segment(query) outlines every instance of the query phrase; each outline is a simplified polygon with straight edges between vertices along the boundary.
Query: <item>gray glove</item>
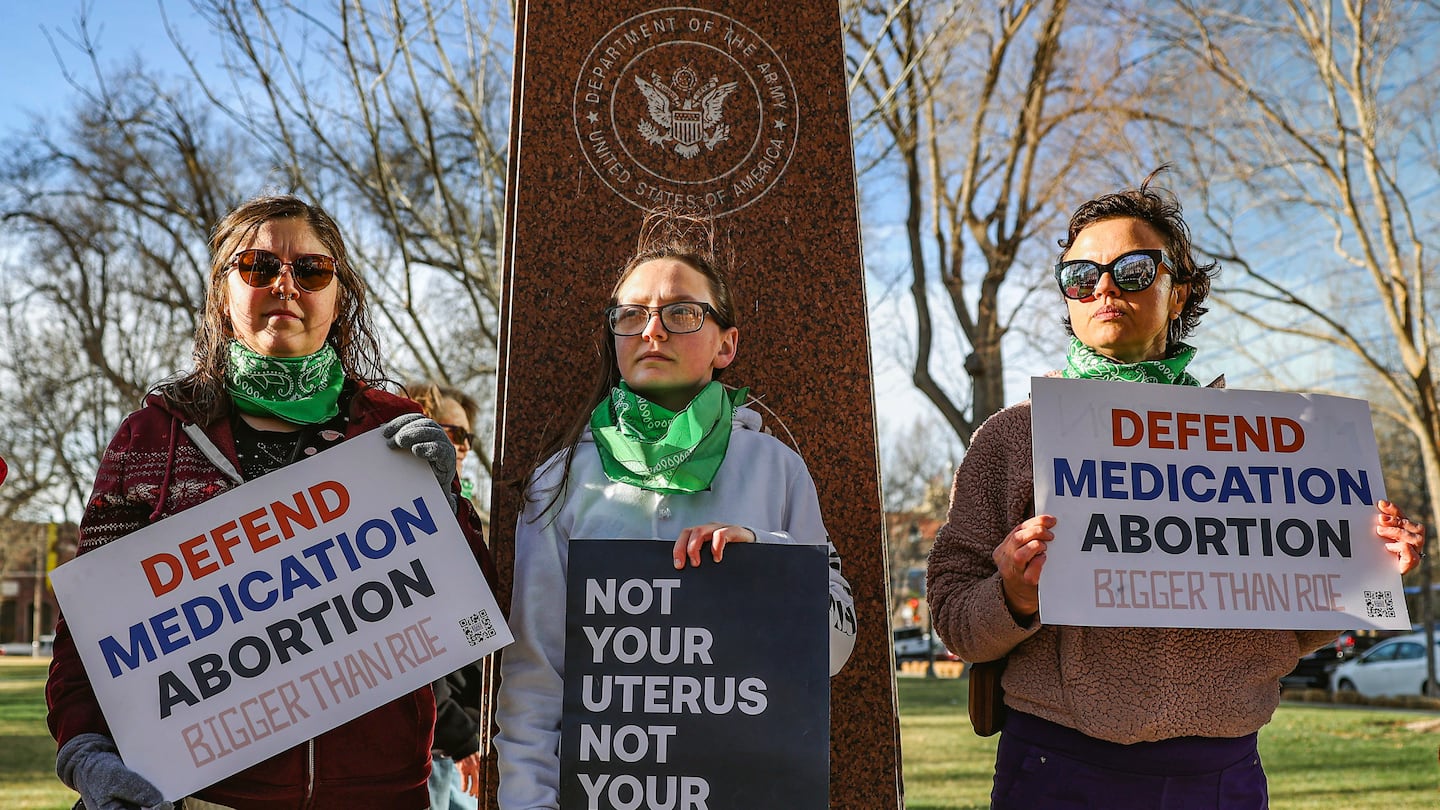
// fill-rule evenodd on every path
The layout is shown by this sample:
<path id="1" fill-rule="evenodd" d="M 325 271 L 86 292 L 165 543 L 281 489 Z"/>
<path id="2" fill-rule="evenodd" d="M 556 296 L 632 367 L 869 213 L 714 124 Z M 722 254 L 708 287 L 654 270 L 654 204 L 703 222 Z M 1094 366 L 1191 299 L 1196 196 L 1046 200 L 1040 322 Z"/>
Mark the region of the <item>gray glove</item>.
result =
<path id="1" fill-rule="evenodd" d="M 451 486 L 456 474 L 456 455 L 455 450 L 443 428 L 433 420 L 417 413 L 407 413 L 392 419 L 382 431 L 390 447 L 406 449 L 429 464 L 446 497 L 452 512 L 458 512 L 457 498 Z"/>
<path id="2" fill-rule="evenodd" d="M 113 740 L 103 734 L 87 733 L 74 737 L 62 746 L 57 754 L 56 771 L 62 783 L 80 793 L 86 810 L 172 810 L 173 805 L 164 799 L 159 790 L 142 776 L 126 767 Z"/>

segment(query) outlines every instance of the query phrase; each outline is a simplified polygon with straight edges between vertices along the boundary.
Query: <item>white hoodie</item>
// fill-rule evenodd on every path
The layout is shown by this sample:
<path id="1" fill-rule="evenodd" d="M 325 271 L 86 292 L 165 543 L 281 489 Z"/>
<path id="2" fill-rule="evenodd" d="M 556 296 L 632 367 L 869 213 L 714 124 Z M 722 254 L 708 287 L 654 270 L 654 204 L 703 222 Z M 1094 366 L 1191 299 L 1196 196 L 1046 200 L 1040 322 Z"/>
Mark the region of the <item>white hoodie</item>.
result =
<path id="1" fill-rule="evenodd" d="M 682 529 L 714 521 L 752 529 L 759 543 L 827 544 L 830 558 L 830 669 L 832 676 L 847 662 L 855 642 L 855 617 L 852 592 L 840 571 L 840 560 L 823 525 L 815 486 L 802 458 L 780 441 L 760 431 L 761 416 L 748 408 L 736 408 L 727 453 L 709 491 L 671 496 L 608 480 L 588 428 L 579 443 L 562 497 L 550 504 L 563 472 L 563 452 L 543 463 L 527 491 L 534 494 L 519 519 L 516 533 L 514 582 L 509 626 L 516 640 L 502 651 L 496 741 L 500 771 L 499 806 L 503 810 L 558 809 L 559 749 L 562 708 L 565 619 L 563 605 L 570 538 L 653 539 L 673 544 Z"/>

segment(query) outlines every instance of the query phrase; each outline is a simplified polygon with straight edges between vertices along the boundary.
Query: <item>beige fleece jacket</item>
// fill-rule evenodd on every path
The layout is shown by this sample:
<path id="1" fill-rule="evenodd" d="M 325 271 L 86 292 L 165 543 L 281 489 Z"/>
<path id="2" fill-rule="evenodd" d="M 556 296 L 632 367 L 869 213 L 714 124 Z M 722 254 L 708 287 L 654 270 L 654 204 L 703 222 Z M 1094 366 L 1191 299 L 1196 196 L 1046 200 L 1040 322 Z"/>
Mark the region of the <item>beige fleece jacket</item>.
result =
<path id="1" fill-rule="evenodd" d="M 1007 705 L 1098 738 L 1124 744 L 1185 736 L 1236 737 L 1254 732 L 1268 722 L 1279 702 L 1279 678 L 1291 670 L 1300 656 L 1327 643 L 1341 631 L 1239 630 L 1044 626 L 1035 618 L 1029 627 L 1018 626 L 1005 604 L 992 552 L 1014 526 L 1034 513 L 1030 403 L 1025 401 L 991 416 L 975 434 L 954 482 L 947 522 L 940 530 L 928 561 L 927 586 L 935 628 L 950 649 L 967 661 L 988 661 L 1010 655 L 1003 679 Z M 1042 576 L 1064 576 L 1066 572 L 1045 568 Z"/>

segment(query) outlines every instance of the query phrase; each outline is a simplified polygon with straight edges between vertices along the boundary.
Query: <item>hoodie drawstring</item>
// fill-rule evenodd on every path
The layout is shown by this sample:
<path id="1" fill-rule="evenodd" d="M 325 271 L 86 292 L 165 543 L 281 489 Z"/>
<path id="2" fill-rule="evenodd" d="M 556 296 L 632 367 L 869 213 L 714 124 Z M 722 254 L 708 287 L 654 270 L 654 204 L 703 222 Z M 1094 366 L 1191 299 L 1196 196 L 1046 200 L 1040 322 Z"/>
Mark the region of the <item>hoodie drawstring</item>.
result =
<path id="1" fill-rule="evenodd" d="M 153 523 L 158 520 L 162 513 L 172 476 L 178 437 L 176 427 L 178 420 L 172 415 L 170 419 L 169 446 L 165 468 L 165 472 L 156 506 L 149 517 L 149 522 Z"/>

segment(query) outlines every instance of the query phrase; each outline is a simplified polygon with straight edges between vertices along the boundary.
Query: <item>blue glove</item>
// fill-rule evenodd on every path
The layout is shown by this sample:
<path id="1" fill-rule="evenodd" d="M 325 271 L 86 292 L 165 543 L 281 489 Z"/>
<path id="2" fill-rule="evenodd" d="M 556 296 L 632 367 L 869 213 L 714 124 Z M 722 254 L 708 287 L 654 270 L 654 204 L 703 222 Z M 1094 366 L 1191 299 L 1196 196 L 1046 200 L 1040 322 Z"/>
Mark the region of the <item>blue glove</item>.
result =
<path id="1" fill-rule="evenodd" d="M 76 736 L 62 746 L 57 755 L 56 772 L 62 782 L 79 793 L 87 810 L 172 810 L 173 805 L 164 799 L 159 790 L 143 777 L 126 767 L 118 753 L 115 743 L 109 737 L 96 733 L 87 733 Z"/>
<path id="2" fill-rule="evenodd" d="M 446 497 L 452 512 L 457 512 L 458 507 L 457 498 L 451 487 L 456 475 L 456 455 L 455 450 L 443 428 L 433 420 L 418 413 L 407 413 L 392 419 L 382 431 L 390 447 L 406 449 L 427 462 Z"/>

